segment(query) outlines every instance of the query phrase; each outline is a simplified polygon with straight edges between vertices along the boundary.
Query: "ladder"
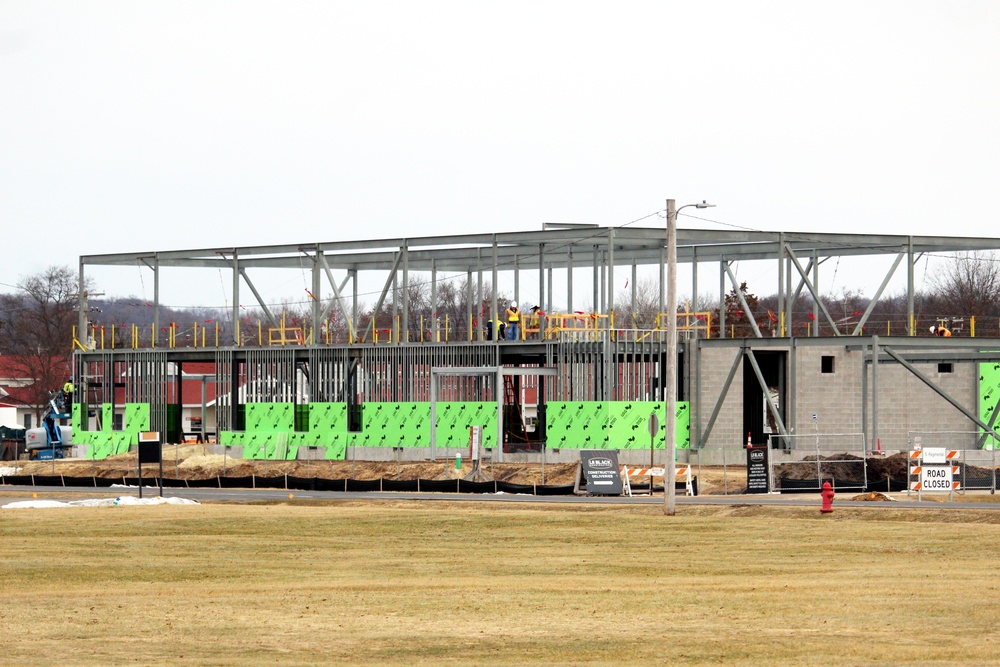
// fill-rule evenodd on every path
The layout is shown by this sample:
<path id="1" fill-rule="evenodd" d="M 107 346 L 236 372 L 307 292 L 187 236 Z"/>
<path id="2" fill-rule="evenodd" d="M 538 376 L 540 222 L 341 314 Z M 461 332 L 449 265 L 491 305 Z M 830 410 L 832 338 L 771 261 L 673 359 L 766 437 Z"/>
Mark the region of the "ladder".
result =
<path id="1" fill-rule="evenodd" d="M 514 381 L 514 376 L 504 375 L 504 432 L 505 442 L 526 443 L 527 441 L 519 392 Z"/>

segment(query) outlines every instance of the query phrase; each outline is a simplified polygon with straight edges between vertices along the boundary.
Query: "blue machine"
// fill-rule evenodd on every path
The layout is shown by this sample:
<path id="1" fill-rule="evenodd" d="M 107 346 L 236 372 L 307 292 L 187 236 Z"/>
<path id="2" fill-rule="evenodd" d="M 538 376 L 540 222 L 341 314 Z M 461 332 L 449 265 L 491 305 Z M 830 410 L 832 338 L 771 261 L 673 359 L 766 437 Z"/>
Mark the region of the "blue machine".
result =
<path id="1" fill-rule="evenodd" d="M 26 432 L 26 448 L 29 452 L 33 452 L 36 459 L 49 460 L 63 458 L 64 449 L 71 446 L 71 437 L 69 427 L 61 426 L 57 420 L 69 419 L 71 415 L 61 410 L 56 400 L 56 395 L 50 394 L 49 405 L 42 419 L 42 426 L 37 429 L 32 429 Z"/>

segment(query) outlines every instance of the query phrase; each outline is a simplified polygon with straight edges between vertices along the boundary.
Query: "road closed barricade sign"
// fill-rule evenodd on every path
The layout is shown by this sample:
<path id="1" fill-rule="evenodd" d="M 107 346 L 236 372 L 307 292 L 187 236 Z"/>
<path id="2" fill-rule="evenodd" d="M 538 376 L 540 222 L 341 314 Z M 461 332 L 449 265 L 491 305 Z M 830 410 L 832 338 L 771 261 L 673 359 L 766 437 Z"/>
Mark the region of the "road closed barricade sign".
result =
<path id="1" fill-rule="evenodd" d="M 951 494 L 961 488 L 961 483 L 957 479 L 960 475 L 960 466 L 953 464 L 960 458 L 961 450 L 950 450 L 946 448 L 924 448 L 911 451 L 909 455 L 909 492 L 917 491 L 919 501 L 923 492 L 945 492 Z"/>

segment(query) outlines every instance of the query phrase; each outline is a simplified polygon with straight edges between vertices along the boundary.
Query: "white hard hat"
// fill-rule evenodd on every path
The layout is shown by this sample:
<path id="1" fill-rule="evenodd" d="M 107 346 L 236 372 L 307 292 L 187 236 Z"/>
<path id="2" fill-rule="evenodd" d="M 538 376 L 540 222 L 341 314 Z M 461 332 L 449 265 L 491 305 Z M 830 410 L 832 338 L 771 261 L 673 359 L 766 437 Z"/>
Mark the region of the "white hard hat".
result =
<path id="1" fill-rule="evenodd" d="M 517 308 L 518 305 L 516 301 L 514 301 L 511 303 L 511 307 L 516 308 Z"/>
<path id="2" fill-rule="evenodd" d="M 937 327 L 935 326 L 931 326 L 930 328 L 930 332 L 932 333 L 936 333 Z"/>

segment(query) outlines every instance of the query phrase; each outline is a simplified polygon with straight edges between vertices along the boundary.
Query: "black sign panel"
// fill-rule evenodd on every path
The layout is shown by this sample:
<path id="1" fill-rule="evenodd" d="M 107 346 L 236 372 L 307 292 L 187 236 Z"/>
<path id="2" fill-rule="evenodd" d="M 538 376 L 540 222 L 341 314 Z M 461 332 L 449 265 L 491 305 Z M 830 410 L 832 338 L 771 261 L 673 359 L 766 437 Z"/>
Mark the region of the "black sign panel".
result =
<path id="1" fill-rule="evenodd" d="M 763 446 L 750 446 L 746 448 L 747 460 L 747 493 L 769 493 L 768 446 Z"/>
<path id="2" fill-rule="evenodd" d="M 138 444 L 138 449 L 139 463 L 161 463 L 161 446 L 159 442 L 144 442 L 140 441 Z"/>
<path id="3" fill-rule="evenodd" d="M 610 495 L 621 495 L 623 490 L 616 450 L 582 450 L 580 453 L 581 459 L 582 473 L 586 482 L 586 491 L 591 494 Z"/>

